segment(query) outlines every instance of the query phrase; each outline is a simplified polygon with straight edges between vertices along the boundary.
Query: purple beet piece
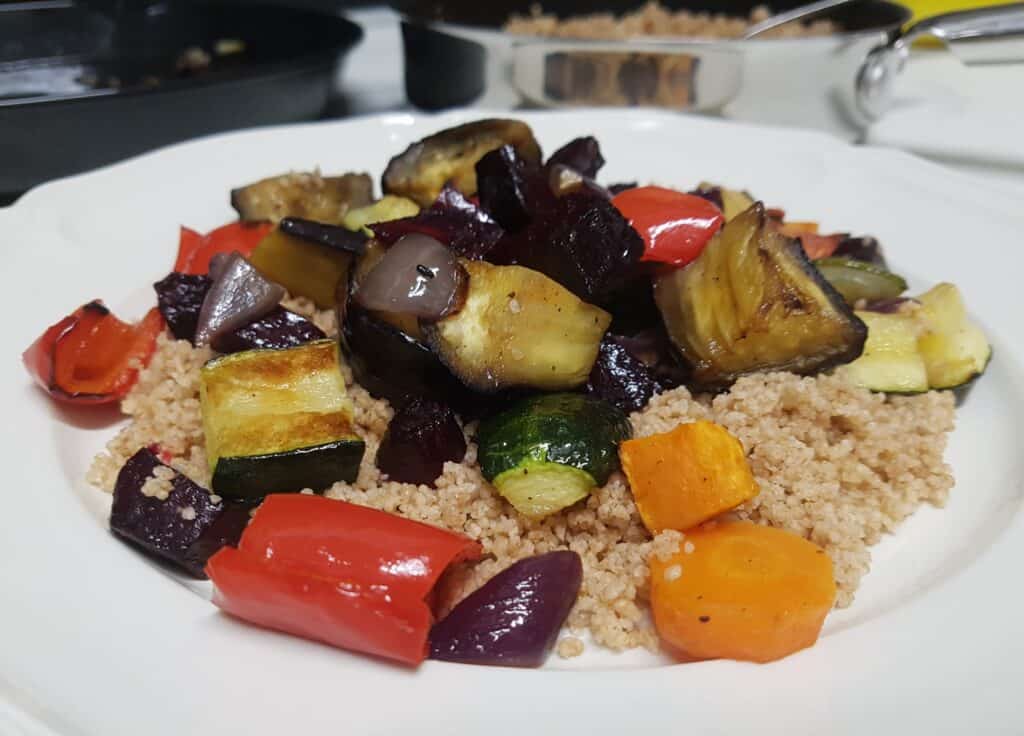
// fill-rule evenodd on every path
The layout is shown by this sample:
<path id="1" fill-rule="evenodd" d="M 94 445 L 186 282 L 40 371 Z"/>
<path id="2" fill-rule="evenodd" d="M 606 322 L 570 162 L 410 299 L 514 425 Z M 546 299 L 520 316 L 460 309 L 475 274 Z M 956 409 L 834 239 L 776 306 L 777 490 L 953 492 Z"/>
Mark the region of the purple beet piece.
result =
<path id="1" fill-rule="evenodd" d="M 866 262 L 886 269 L 886 261 L 879 242 L 876 238 L 868 236 L 861 237 L 847 237 L 840 241 L 836 249 L 832 254 L 833 257 L 843 257 Z"/>
<path id="2" fill-rule="evenodd" d="M 587 136 L 574 139 L 553 153 L 545 164 L 548 168 L 559 164 L 567 166 L 575 170 L 587 178 L 593 179 L 605 163 L 597 140 L 591 136 Z"/>
<path id="3" fill-rule="evenodd" d="M 587 392 L 617 407 L 627 413 L 641 410 L 655 394 L 660 391 L 660 387 L 652 372 L 642 361 L 630 354 L 627 349 L 607 335 L 600 346 L 598 355 L 591 372 L 586 388 Z"/>
<path id="4" fill-rule="evenodd" d="M 389 246 L 405 235 L 412 233 L 421 233 L 437 239 L 459 256 L 475 260 L 484 259 L 504 234 L 504 230 L 490 215 L 451 186 L 446 186 L 432 205 L 412 217 L 372 224 L 369 227 L 384 245 Z"/>
<path id="5" fill-rule="evenodd" d="M 173 335 L 178 339 L 194 340 L 200 312 L 203 302 L 212 283 L 212 279 L 205 275 L 195 275 L 173 272 L 162 280 L 153 284 L 157 295 L 158 307 Z"/>
<path id="6" fill-rule="evenodd" d="M 511 145 L 505 145 L 486 154 L 475 165 L 478 195 L 481 205 L 506 231 L 513 232 L 521 230 L 529 222 L 534 211 L 553 202 L 554 197 L 538 167 L 520 157 Z M 538 202 L 538 197 L 544 201 Z"/>
<path id="7" fill-rule="evenodd" d="M 231 353 L 253 349 L 283 349 L 326 338 L 326 334 L 310 321 L 301 316 L 282 307 L 276 307 L 266 315 L 222 337 L 218 342 L 218 350 L 223 353 Z"/>
<path id="8" fill-rule="evenodd" d="M 579 190 L 558 198 L 553 208 L 534 217 L 529 226 L 524 232 L 509 236 L 494 249 L 493 261 L 499 263 L 514 263 L 540 271 L 588 302 L 598 304 L 606 303 L 613 295 L 630 285 L 641 275 L 638 265 L 644 249 L 643 240 L 623 216 L 607 199 L 586 190 Z"/>
<path id="9" fill-rule="evenodd" d="M 459 462 L 464 458 L 467 448 L 463 432 L 452 410 L 446 405 L 425 398 L 416 398 L 397 410 L 389 424 L 378 449 L 376 461 L 378 468 L 394 481 L 432 486 L 442 472 L 444 463 L 448 461 Z"/>
<path id="10" fill-rule="evenodd" d="M 679 361 L 674 348 L 664 328 L 660 327 L 646 329 L 629 336 L 614 335 L 608 338 L 626 349 L 628 353 L 646 365 L 662 390 L 670 390 L 687 382 L 690 377 L 690 369 Z"/>
<path id="11" fill-rule="evenodd" d="M 607 188 L 610 193 L 614 196 L 630 189 L 637 188 L 639 182 L 633 181 L 631 182 L 623 182 L 611 184 Z"/>
<path id="12" fill-rule="evenodd" d="M 582 579 L 582 562 L 574 551 L 560 550 L 520 560 L 495 576 L 457 605 L 448 616 L 434 626 L 430 635 L 430 657 L 435 659 L 474 664 L 531 667 L 543 665 L 578 595 Z"/>
<path id="13" fill-rule="evenodd" d="M 255 507 L 255 503 L 233 500 L 222 501 L 223 509 L 212 522 L 183 553 L 182 564 L 188 573 L 203 580 L 207 577 L 204 568 L 209 558 L 223 547 L 237 545 L 251 518 L 251 509 Z"/>
<path id="14" fill-rule="evenodd" d="M 144 448 L 131 457 L 122 468 L 116 481 L 110 519 L 110 528 L 114 534 L 152 554 L 161 558 L 197 578 L 206 578 L 201 566 L 206 562 L 199 552 L 205 535 L 213 528 L 226 507 L 223 502 L 214 503 L 209 492 L 179 473 L 175 473 L 172 481 L 172 489 L 166 500 L 144 495 L 141 489 L 157 467 L 166 467 L 151 450 Z M 216 533 L 228 543 L 237 543 L 237 537 L 231 540 L 222 526 Z M 212 539 L 206 538 L 205 550 L 212 548 Z"/>

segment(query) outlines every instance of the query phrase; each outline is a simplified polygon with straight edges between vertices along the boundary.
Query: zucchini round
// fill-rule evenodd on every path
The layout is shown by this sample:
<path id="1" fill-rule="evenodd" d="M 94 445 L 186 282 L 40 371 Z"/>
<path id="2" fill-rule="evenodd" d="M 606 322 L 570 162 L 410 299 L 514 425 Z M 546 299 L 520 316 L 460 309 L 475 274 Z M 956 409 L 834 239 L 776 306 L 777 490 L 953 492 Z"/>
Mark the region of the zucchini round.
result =
<path id="1" fill-rule="evenodd" d="M 825 278 L 844 298 L 851 305 L 862 299 L 866 300 L 889 299 L 900 296 L 907 290 L 907 283 L 902 277 L 874 264 L 850 258 L 829 257 L 814 261 L 815 265 Z"/>
<path id="2" fill-rule="evenodd" d="M 585 395 L 561 393 L 539 396 L 524 400 L 501 413 L 482 421 L 477 434 L 479 463 L 484 477 L 523 514 L 532 518 L 540 518 L 572 504 L 586 496 L 593 487 L 603 484 L 619 466 L 618 444 L 631 436 L 631 425 L 623 412 L 606 402 Z"/>

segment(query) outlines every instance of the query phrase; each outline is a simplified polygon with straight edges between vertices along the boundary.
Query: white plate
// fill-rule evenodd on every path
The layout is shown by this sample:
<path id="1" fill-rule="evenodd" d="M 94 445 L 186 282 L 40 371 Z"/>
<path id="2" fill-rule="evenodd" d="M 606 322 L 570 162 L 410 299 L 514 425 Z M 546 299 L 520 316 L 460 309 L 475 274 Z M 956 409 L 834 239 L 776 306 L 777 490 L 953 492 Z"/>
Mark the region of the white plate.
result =
<path id="1" fill-rule="evenodd" d="M 1024 668 L 1024 599 L 1019 586 L 1024 534 L 1019 513 L 1024 469 L 1016 430 L 1023 410 L 1020 300 L 1022 210 L 1017 199 L 965 177 L 892 151 L 850 147 L 824 136 L 650 113 L 587 112 L 524 114 L 547 150 L 581 133 L 597 134 L 608 161 L 603 181 L 650 180 L 687 188 L 706 178 L 749 189 L 797 219 L 819 219 L 825 229 L 873 233 L 884 242 L 896 268 L 922 283 L 955 279 L 994 341 L 996 359 L 961 411 L 948 455 L 959 480 L 946 510 L 923 509 L 876 549 L 875 564 L 852 608 L 832 615 L 818 646 L 766 667 L 721 661 L 667 667 L 642 652 L 619 656 L 598 652 L 539 671 L 493 669 L 429 662 L 415 672 L 240 624 L 219 614 L 202 596 L 203 586 L 184 586 L 111 537 L 105 528 L 110 499 L 81 480 L 90 457 L 113 431 L 107 416 L 59 411 L 29 384 L 17 354 L 48 324 L 90 298 L 101 296 L 123 316 L 138 316 L 154 299 L 148 285 L 164 275 L 173 261 L 178 224 L 208 229 L 232 218 L 226 195 L 231 186 L 290 169 L 366 170 L 375 174 L 413 139 L 481 113 L 367 118 L 344 122 L 248 131 L 180 145 L 96 172 L 45 185 L 0 214 L 6 280 L 3 308 L 5 327 L 2 534 L 0 538 L 0 694 L 0 733 L 147 734 L 238 733 L 377 733 L 410 729 L 424 734 L 558 732 L 630 733 L 657 727 L 691 733 L 727 733 L 746 728 L 791 733 L 1024 731 L 1024 714 L 1017 701 Z"/>

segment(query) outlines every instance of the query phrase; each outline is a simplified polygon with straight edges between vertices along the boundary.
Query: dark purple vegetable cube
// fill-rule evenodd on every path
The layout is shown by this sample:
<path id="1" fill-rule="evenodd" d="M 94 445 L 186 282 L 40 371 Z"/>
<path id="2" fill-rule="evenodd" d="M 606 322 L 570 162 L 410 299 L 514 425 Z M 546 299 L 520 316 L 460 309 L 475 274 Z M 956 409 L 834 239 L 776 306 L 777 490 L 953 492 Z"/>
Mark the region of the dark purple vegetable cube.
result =
<path id="1" fill-rule="evenodd" d="M 527 225 L 534 211 L 553 204 L 554 197 L 536 166 L 519 157 L 512 146 L 506 145 L 486 154 L 475 165 L 478 195 L 481 205 L 508 232 L 518 231 Z"/>
<path id="2" fill-rule="evenodd" d="M 212 279 L 205 275 L 195 275 L 173 272 L 162 280 L 153 284 L 157 295 L 158 307 L 174 337 L 178 339 L 194 340 L 200 312 L 207 293 L 212 285 Z"/>
<path id="3" fill-rule="evenodd" d="M 574 139 L 553 153 L 544 165 L 549 168 L 556 165 L 564 165 L 575 170 L 587 178 L 594 179 L 605 162 L 597 140 L 591 136 L 587 136 Z"/>
<path id="4" fill-rule="evenodd" d="M 582 561 L 574 551 L 560 550 L 520 560 L 498 574 L 462 601 L 441 621 L 434 626 L 430 635 L 430 658 L 474 664 L 533 667 L 543 664 L 577 598 L 582 580 Z"/>
<path id="5" fill-rule="evenodd" d="M 643 241 L 629 223 L 607 199 L 586 190 L 580 190 L 558 198 L 553 208 L 535 217 L 524 232 L 507 237 L 495 250 L 495 263 L 514 263 L 540 271 L 561 284 L 585 301 L 597 304 L 604 304 L 617 292 L 634 283 L 641 273 L 638 265 L 644 249 Z"/>
<path id="6" fill-rule="evenodd" d="M 639 360 L 649 369 L 662 390 L 668 390 L 684 384 L 689 380 L 691 371 L 678 358 L 664 327 L 659 325 L 655 328 L 647 329 L 630 336 L 612 335 L 609 339 L 624 347 L 630 355 Z"/>
<path id="7" fill-rule="evenodd" d="M 655 394 L 661 390 L 659 385 L 652 372 L 642 361 L 630 354 L 627 349 L 607 335 L 601 345 L 586 387 L 587 392 L 617 407 L 627 413 L 641 410 Z"/>
<path id="8" fill-rule="evenodd" d="M 116 480 L 109 527 L 115 535 L 170 563 L 197 578 L 206 578 L 203 567 L 207 558 L 224 544 L 236 544 L 244 527 L 235 516 L 218 522 L 228 507 L 223 501 L 214 503 L 209 492 L 176 471 L 171 481 L 172 489 L 166 500 L 142 494 L 142 488 L 157 468 L 166 467 L 151 450 L 144 448 L 131 457 L 122 468 Z"/>
<path id="9" fill-rule="evenodd" d="M 187 572 L 198 578 L 203 579 L 207 578 L 204 568 L 209 558 L 223 547 L 237 545 L 251 518 L 251 510 L 258 504 L 239 500 L 222 501 L 223 509 L 212 522 L 187 549 L 183 556 L 182 563 Z"/>
<path id="10" fill-rule="evenodd" d="M 504 235 L 504 230 L 489 214 L 452 187 L 446 186 L 432 205 L 411 217 L 371 224 L 370 228 L 384 245 L 389 246 L 405 235 L 412 233 L 423 233 L 441 242 L 459 256 L 475 260 L 484 259 L 493 247 Z"/>
<path id="11" fill-rule="evenodd" d="M 361 255 L 366 251 L 367 235 L 361 231 L 352 231 L 340 226 L 327 224 L 300 218 L 287 217 L 280 221 L 279 228 L 282 232 L 304 240 L 345 252 Z"/>
<path id="12" fill-rule="evenodd" d="M 467 448 L 463 432 L 452 410 L 446 405 L 427 399 L 417 398 L 396 411 L 382 439 L 378 449 L 376 461 L 378 468 L 394 481 L 432 486 L 442 472 L 444 463 L 448 461 L 459 462 L 464 458 Z"/>
<path id="13" fill-rule="evenodd" d="M 868 236 L 862 237 L 847 237 L 841 240 L 835 251 L 832 253 L 832 257 L 844 257 L 869 263 L 887 269 L 886 261 L 879 242 L 876 238 Z"/>
<path id="14" fill-rule="evenodd" d="M 611 184 L 607 188 L 610 194 L 614 196 L 623 192 L 637 187 L 639 182 L 633 181 L 631 182 L 623 182 Z"/>
<path id="15" fill-rule="evenodd" d="M 221 353 L 231 353 L 253 349 L 283 349 L 326 338 L 326 334 L 310 321 L 295 313 L 277 306 L 271 312 L 251 323 L 221 337 L 216 346 Z"/>

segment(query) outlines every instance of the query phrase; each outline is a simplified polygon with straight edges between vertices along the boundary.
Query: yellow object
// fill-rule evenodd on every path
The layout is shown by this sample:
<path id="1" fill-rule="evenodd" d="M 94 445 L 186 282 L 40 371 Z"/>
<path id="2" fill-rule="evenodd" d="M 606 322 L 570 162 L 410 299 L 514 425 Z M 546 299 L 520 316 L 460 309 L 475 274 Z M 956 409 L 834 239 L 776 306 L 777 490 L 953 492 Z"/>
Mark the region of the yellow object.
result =
<path id="1" fill-rule="evenodd" d="M 302 296 L 312 299 L 320 310 L 332 308 L 336 301 L 335 293 L 337 285 L 342 278 L 347 278 L 352 259 L 351 254 L 319 244 L 306 241 L 284 233 L 275 227 L 260 242 L 250 258 L 251 264 L 269 279 L 283 285 L 292 296 Z"/>
<path id="2" fill-rule="evenodd" d="M 913 12 L 909 25 L 930 17 L 952 12 L 976 9 L 1012 3 L 1017 0 L 904 0 L 900 3 Z M 925 37 L 915 42 L 914 46 L 922 48 L 945 48 L 945 43 L 933 37 Z"/>
<path id="3" fill-rule="evenodd" d="M 645 526 L 653 533 L 668 529 L 684 531 L 735 507 L 757 495 L 759 488 L 752 474 L 741 443 L 723 427 L 712 422 L 701 421 L 681 425 L 669 432 L 623 442 L 620 447 L 620 459 Z"/>

